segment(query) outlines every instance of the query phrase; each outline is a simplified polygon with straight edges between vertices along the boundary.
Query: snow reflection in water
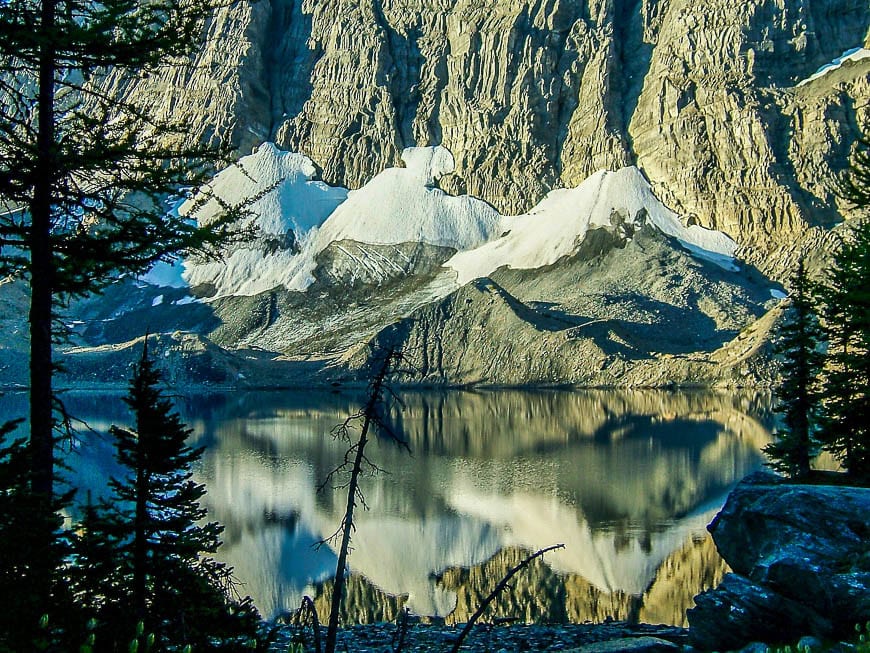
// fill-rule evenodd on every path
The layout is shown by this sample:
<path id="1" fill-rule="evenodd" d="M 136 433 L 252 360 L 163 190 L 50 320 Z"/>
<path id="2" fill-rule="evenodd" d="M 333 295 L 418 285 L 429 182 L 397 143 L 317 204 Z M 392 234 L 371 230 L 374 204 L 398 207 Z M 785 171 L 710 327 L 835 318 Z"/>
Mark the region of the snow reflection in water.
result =
<path id="1" fill-rule="evenodd" d="M 390 619 L 402 604 L 419 614 L 464 617 L 475 598 L 525 551 L 561 542 L 567 547 L 550 555 L 520 582 L 533 605 L 523 607 L 518 597 L 507 597 L 498 610 L 524 618 L 598 620 L 606 616 L 681 623 L 688 598 L 716 579 L 722 568 L 705 537 L 705 527 L 735 481 L 762 464 L 759 449 L 769 441 L 768 401 L 727 394 L 638 391 L 553 391 L 403 392 L 404 410 L 392 412 L 393 427 L 410 441 L 412 455 L 385 441 L 371 448 L 371 456 L 387 473 L 363 481 L 368 510 L 359 511 L 351 558 L 351 592 L 345 616 L 351 620 Z M 325 606 L 324 583 L 335 569 L 332 548 L 313 546 L 336 531 L 343 511 L 342 494 L 315 491 L 346 449 L 328 435 L 333 426 L 358 409 L 362 397 L 335 393 L 268 392 L 188 398 L 178 405 L 206 452 L 198 477 L 207 484 L 209 514 L 227 527 L 220 556 L 234 566 L 246 592 L 268 617 L 297 608 L 304 593 Z M 66 400 L 98 432 L 127 419 L 122 405 L 89 395 Z M 93 491 L 103 486 L 110 453 L 105 443 L 89 443 L 79 464 Z"/>

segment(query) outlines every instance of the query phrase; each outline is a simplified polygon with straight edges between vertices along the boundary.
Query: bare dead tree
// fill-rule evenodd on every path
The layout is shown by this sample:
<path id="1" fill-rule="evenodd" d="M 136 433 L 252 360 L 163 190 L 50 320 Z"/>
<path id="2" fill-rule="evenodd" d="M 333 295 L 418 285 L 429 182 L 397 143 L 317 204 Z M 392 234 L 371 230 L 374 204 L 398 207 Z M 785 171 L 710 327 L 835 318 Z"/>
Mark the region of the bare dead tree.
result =
<path id="1" fill-rule="evenodd" d="M 402 653 L 406 644 L 409 627 L 409 609 L 403 606 L 397 620 L 397 631 L 395 639 L 396 643 L 393 653 Z"/>
<path id="2" fill-rule="evenodd" d="M 366 508 L 365 498 L 360 488 L 359 478 L 365 471 L 373 475 L 381 471 L 366 455 L 365 450 L 372 427 L 409 451 L 408 443 L 391 429 L 387 422 L 384 409 L 386 392 L 396 397 L 385 383 L 392 367 L 403 359 L 402 354 L 391 348 L 383 351 L 375 351 L 372 357 L 375 372 L 369 385 L 367 400 L 363 408 L 333 429 L 333 436 L 349 443 L 343 462 L 331 471 L 318 491 L 327 486 L 339 475 L 350 472 L 347 482 L 332 486 L 336 489 L 347 489 L 347 500 L 345 513 L 340 525 L 333 537 L 341 537 L 332 594 L 325 649 L 325 653 L 335 653 L 340 608 L 345 586 L 345 577 L 352 533 L 354 529 L 354 511 L 358 503 Z M 361 423 L 360 434 L 356 442 L 352 442 L 351 433 Z"/>
<path id="3" fill-rule="evenodd" d="M 495 598 L 509 586 L 509 582 L 514 575 L 531 564 L 536 559 L 551 551 L 564 548 L 565 544 L 558 544 L 541 549 L 527 557 L 514 567 L 509 570 L 492 591 L 481 603 L 464 627 L 451 650 L 451 653 L 459 653 L 461 647 L 465 639 L 470 632 L 475 623 L 483 614 Z"/>

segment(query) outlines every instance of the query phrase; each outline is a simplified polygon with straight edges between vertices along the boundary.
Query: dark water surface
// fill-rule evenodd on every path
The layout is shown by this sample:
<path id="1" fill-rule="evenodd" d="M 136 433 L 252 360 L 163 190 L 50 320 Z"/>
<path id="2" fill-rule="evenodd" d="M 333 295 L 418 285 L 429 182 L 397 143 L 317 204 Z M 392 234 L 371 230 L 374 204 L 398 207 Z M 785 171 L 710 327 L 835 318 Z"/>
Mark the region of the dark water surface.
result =
<path id="1" fill-rule="evenodd" d="M 769 400 L 751 395 L 641 391 L 403 391 L 404 409 L 393 408 L 388 419 L 394 433 L 408 440 L 411 454 L 385 440 L 371 444 L 369 456 L 384 472 L 362 480 L 367 510 L 358 510 L 345 618 L 362 622 L 392 619 L 404 605 L 416 613 L 463 621 L 498 579 L 528 552 L 561 542 L 566 547 L 525 571 L 492 614 L 538 621 L 600 621 L 608 617 L 680 624 L 694 594 L 718 580 L 724 569 L 704 529 L 738 479 L 763 464 L 759 450 L 770 440 Z M 177 398 L 178 409 L 193 430 L 196 443 L 208 447 L 196 477 L 207 484 L 209 516 L 226 525 L 220 557 L 234 566 L 243 592 L 251 595 L 266 617 L 297 608 L 304 593 L 310 595 L 323 613 L 336 560 L 332 545 L 315 546 L 338 529 L 346 501 L 342 491 L 316 490 L 342 458 L 347 445 L 330 437 L 330 430 L 362 406 L 361 395 L 320 392 L 257 392 Z M 113 467 L 111 445 L 102 435 L 111 424 L 127 425 L 131 421 L 118 395 L 69 394 L 64 397 L 71 413 L 83 421 L 81 441 L 70 459 L 81 487 L 100 494 Z M 25 412 L 25 396 L 0 397 L 3 418 Z"/>

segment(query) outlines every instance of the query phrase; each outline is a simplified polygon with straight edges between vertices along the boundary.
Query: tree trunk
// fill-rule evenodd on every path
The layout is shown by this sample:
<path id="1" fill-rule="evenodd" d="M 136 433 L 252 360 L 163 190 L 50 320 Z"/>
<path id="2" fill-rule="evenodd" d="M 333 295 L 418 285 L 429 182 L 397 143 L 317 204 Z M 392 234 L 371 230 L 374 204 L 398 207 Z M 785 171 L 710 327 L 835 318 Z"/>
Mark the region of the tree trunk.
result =
<path id="1" fill-rule="evenodd" d="M 50 35 L 42 42 L 39 65 L 37 156 L 33 194 L 29 208 L 31 218 L 30 247 L 30 272 L 31 302 L 29 314 L 30 330 L 30 476 L 31 490 L 36 498 L 39 514 L 34 516 L 34 526 L 38 531 L 33 552 L 34 590 L 47 607 L 51 602 L 51 550 L 53 542 L 54 454 L 52 373 L 52 303 L 54 270 L 50 238 L 51 230 L 54 180 L 56 176 L 55 115 L 55 90 L 56 56 L 54 44 Z M 43 0 L 41 11 L 41 32 L 51 34 L 55 26 L 56 0 Z"/>
<path id="2" fill-rule="evenodd" d="M 349 547 L 353 525 L 353 518 L 359 481 L 364 459 L 364 449 L 368 442 L 368 434 L 374 413 L 381 396 L 383 386 L 392 358 L 392 350 L 384 358 L 382 366 L 377 373 L 371 387 L 371 392 L 363 412 L 364 422 L 358 442 L 348 490 L 346 510 L 342 526 L 342 538 L 337 563 L 332 596 L 325 649 L 325 653 L 335 653 L 340 607 L 345 585 L 345 573 Z"/>
<path id="3" fill-rule="evenodd" d="M 147 606 L 146 597 L 146 567 L 147 507 L 147 477 L 144 468 L 144 454 L 142 445 L 140 440 L 137 445 L 138 449 L 137 458 L 136 481 L 136 498 L 134 523 L 133 580 L 133 606 L 138 620 L 144 621 L 146 617 Z"/>
<path id="4" fill-rule="evenodd" d="M 31 452 L 32 490 L 50 501 L 53 494 L 53 475 L 52 358 L 52 304 L 54 272 L 51 238 L 52 209 L 56 168 L 55 119 L 55 82 L 56 66 L 54 46 L 50 37 L 41 46 L 39 73 L 37 159 L 34 193 L 30 204 L 31 222 L 30 247 L 31 255 L 30 278 L 31 291 L 30 322 L 31 356 L 30 362 L 31 390 Z M 41 16 L 43 32 L 51 33 L 55 23 L 56 0 L 43 0 Z"/>

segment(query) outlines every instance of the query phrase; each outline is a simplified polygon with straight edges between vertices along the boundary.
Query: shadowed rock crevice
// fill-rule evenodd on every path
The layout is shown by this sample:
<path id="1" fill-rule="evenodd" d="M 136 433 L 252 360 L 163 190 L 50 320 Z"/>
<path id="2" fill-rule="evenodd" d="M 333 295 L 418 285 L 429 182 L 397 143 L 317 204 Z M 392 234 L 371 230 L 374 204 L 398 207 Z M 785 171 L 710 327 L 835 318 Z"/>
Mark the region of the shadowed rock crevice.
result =
<path id="1" fill-rule="evenodd" d="M 264 33 L 265 39 L 258 45 L 266 53 L 264 76 L 270 94 L 272 123 L 269 130 L 270 138 L 279 143 L 287 140 L 279 135 L 289 116 L 297 115 L 312 95 L 311 75 L 315 64 L 321 53 L 316 50 L 308 49 L 313 26 L 311 13 L 303 11 L 303 0 L 271 0 L 271 13 L 270 28 Z"/>
<path id="2" fill-rule="evenodd" d="M 637 164 L 629 128 L 632 117 L 636 110 L 652 58 L 654 33 L 657 14 L 662 9 L 655 0 L 619 0 L 615 1 L 614 40 L 618 58 L 618 65 L 614 67 L 614 74 L 619 76 L 621 96 L 616 105 L 622 109 L 621 132 L 626 141 L 631 164 Z"/>

